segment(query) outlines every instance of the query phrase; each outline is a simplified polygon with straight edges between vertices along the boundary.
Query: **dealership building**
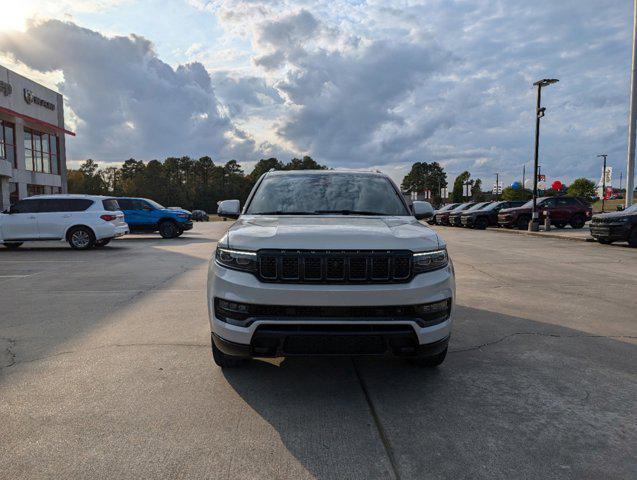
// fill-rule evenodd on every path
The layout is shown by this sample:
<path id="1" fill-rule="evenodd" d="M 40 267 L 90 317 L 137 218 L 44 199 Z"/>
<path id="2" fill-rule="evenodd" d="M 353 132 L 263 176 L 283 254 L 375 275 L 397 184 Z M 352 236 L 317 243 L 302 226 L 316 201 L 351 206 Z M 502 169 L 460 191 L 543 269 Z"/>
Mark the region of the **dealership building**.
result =
<path id="1" fill-rule="evenodd" d="M 0 65 L 0 211 L 7 208 L 18 200 L 31 195 L 41 194 L 66 193 L 66 173 L 65 134 L 75 135 L 64 128 L 63 96 Z"/>

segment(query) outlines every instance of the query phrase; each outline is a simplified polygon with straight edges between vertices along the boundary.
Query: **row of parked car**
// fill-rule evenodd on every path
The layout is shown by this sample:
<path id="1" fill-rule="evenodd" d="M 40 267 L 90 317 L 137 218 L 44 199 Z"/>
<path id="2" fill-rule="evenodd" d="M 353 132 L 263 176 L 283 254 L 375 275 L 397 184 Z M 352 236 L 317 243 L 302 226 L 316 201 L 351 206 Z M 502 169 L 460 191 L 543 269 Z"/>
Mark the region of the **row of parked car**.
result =
<path id="1" fill-rule="evenodd" d="M 490 226 L 498 226 L 506 228 L 517 228 L 521 230 L 526 230 L 532 215 L 532 201 L 491 201 L 487 202 L 471 202 L 452 204 L 448 204 L 436 211 L 430 223 L 449 226 L 462 226 L 479 229 L 484 229 Z M 537 199 L 537 208 L 540 222 L 544 222 L 547 215 L 555 228 L 564 228 L 567 224 L 576 229 L 582 228 L 592 215 L 592 208 L 587 202 L 575 197 L 542 197 Z"/>
<path id="2" fill-rule="evenodd" d="M 174 238 L 193 228 L 191 212 L 175 207 L 167 208 L 149 199 L 124 197 L 118 198 L 88 195 L 57 195 L 32 196 L 19 201 L 0 214 L 0 243 L 11 249 L 19 248 L 25 241 L 48 241 L 52 240 L 67 241 L 72 248 L 81 250 L 105 246 L 113 239 L 131 232 L 158 232 L 164 238 Z"/>
<path id="3" fill-rule="evenodd" d="M 608 244 L 618 241 L 627 241 L 631 247 L 637 247 L 637 204 L 622 211 L 593 215 L 591 205 L 579 198 L 562 196 L 564 197 L 542 197 L 537 199 L 537 208 L 540 222 L 544 223 L 548 215 L 552 227 L 560 229 L 568 225 L 574 229 L 582 229 L 590 219 L 590 235 L 601 243 Z M 526 231 L 532 214 L 532 201 L 490 201 L 488 202 L 471 202 L 447 204 L 437 210 L 428 223 L 445 226 L 467 227 L 477 229 L 492 227 L 515 228 Z"/>

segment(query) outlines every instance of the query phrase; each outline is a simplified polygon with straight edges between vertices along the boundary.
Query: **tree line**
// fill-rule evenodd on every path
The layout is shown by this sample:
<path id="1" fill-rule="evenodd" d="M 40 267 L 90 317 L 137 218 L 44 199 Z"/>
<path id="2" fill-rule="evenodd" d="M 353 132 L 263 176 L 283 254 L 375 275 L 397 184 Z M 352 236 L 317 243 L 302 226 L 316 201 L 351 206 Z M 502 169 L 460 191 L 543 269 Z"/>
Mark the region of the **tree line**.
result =
<path id="1" fill-rule="evenodd" d="M 262 174 L 272 169 L 283 170 L 328 169 L 308 156 L 294 158 L 285 163 L 275 158 L 260 159 L 251 173 L 247 174 L 236 160 L 231 160 L 222 165 L 217 165 L 208 155 L 195 160 L 187 156 L 178 158 L 170 157 L 164 161 L 152 160 L 146 163 L 140 160 L 130 159 L 125 161 L 121 167 L 113 166 L 100 168 L 99 164 L 91 159 L 86 160 L 77 170 L 69 170 L 67 176 L 69 193 L 74 193 L 151 198 L 165 206 L 179 206 L 189 210 L 200 209 L 209 212 L 216 212 L 217 201 L 231 198 L 245 201 L 253 185 Z"/>
<path id="2" fill-rule="evenodd" d="M 471 178 L 470 171 L 464 171 L 455 178 L 448 200 L 441 198 L 440 193 L 448 185 L 446 172 L 438 162 L 417 162 L 412 165 L 410 172 L 404 177 L 401 187 L 402 191 L 406 193 L 414 192 L 421 193 L 431 191 L 431 202 L 435 205 L 440 205 L 446 201 L 457 203 L 469 200 L 474 201 L 485 201 L 494 197 L 490 190 L 486 192 L 482 190 L 482 180 L 478 178 Z M 551 188 L 541 191 L 541 196 L 549 196 L 566 195 L 580 197 L 590 201 L 594 200 L 597 194 L 594 182 L 584 178 L 578 178 L 569 186 L 564 186 L 559 191 Z M 503 189 L 499 197 L 503 200 L 527 200 L 532 198 L 532 191 L 520 185 L 519 189 L 509 186 Z M 470 195 L 464 195 L 464 185 L 468 186 L 467 190 Z"/>

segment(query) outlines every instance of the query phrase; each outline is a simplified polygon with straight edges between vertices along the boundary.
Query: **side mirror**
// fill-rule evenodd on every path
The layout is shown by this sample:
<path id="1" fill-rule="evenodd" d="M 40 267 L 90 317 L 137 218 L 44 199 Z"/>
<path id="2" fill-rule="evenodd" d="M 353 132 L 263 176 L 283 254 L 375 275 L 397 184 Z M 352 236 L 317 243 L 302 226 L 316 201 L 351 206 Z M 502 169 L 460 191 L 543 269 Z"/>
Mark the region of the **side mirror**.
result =
<path id="1" fill-rule="evenodd" d="M 235 219 L 239 218 L 240 214 L 240 200 L 226 200 L 219 202 L 218 207 L 217 214 L 222 217 L 225 217 Z"/>
<path id="2" fill-rule="evenodd" d="M 432 218 L 434 215 L 434 210 L 432 206 L 429 202 L 421 201 L 414 201 L 412 205 L 412 210 L 415 217 L 419 220 L 424 220 Z"/>

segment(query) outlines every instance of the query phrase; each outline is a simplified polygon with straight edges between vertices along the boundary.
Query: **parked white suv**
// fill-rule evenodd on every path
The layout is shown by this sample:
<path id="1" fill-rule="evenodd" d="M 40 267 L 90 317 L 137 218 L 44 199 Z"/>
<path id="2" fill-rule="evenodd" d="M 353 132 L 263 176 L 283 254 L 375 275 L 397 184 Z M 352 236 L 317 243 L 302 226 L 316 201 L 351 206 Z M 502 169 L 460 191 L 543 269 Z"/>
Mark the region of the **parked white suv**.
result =
<path id="1" fill-rule="evenodd" d="M 115 199 L 102 196 L 80 195 L 62 195 L 58 194 L 33 196 L 19 201 L 0 214 L 0 241 L 5 247 L 13 249 L 21 246 L 24 241 L 67 240 L 72 248 L 80 250 L 106 246 L 113 238 L 128 234 L 129 228 Z"/>
<path id="2" fill-rule="evenodd" d="M 434 209 L 426 202 L 414 202 L 411 212 L 397 186 L 385 175 L 372 171 L 271 171 L 263 175 L 252 190 L 242 213 L 237 199 L 220 202 L 218 209 L 219 216 L 238 218 L 219 242 L 208 272 L 208 302 L 213 358 L 220 367 L 235 366 L 247 358 L 304 355 L 393 355 L 410 358 L 423 365 L 436 366 L 444 361 L 451 331 L 455 292 L 454 271 L 443 240 L 431 229 L 417 220 L 431 217 Z"/>

